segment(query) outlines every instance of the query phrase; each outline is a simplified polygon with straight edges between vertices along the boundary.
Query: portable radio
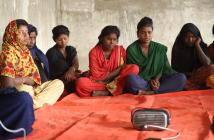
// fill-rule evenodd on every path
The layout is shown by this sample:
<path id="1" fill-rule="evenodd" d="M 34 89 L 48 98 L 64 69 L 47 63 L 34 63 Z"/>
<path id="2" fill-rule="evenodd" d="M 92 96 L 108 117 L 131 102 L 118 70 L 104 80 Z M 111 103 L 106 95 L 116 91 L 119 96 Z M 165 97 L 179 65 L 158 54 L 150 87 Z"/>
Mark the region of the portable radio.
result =
<path id="1" fill-rule="evenodd" d="M 169 114 L 166 110 L 162 109 L 155 109 L 141 108 L 137 108 L 133 110 L 131 114 L 131 119 L 133 127 L 138 130 L 164 130 L 161 128 L 167 128 L 170 122 L 170 118 Z"/>

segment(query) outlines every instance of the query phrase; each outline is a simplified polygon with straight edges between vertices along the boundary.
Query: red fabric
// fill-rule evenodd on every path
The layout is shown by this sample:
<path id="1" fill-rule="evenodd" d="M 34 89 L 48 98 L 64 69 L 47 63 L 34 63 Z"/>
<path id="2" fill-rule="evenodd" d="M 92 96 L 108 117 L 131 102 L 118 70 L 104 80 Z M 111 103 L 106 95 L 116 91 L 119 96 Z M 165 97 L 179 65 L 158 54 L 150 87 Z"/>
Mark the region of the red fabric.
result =
<path id="1" fill-rule="evenodd" d="M 130 74 L 136 74 L 136 76 L 139 72 L 139 67 L 137 65 L 133 64 L 128 64 L 130 65 L 125 65 L 125 66 L 120 72 L 120 76 L 119 74 L 117 85 L 117 89 L 112 93 L 115 97 L 115 95 L 119 95 L 123 93 L 123 91 L 126 79 L 126 76 Z"/>
<path id="2" fill-rule="evenodd" d="M 26 138 L 30 140 L 48 140 L 52 139 L 61 140 L 130 140 L 142 140 L 149 137 L 169 137 L 175 134 L 167 131 L 138 131 L 133 128 L 131 122 L 131 112 L 135 107 L 158 108 L 165 108 L 170 112 L 171 118 L 171 124 L 167 127 L 181 131 L 181 136 L 175 140 L 213 140 L 214 138 L 210 130 L 211 120 L 212 116 L 214 116 L 214 90 L 202 90 L 200 91 L 184 91 L 182 92 L 154 95 L 141 96 L 126 94 L 110 97 L 111 96 L 100 97 L 80 98 L 74 94 L 69 95 L 53 106 L 47 106 L 35 111 L 36 120 L 33 126 L 34 131 Z"/>
<path id="3" fill-rule="evenodd" d="M 102 83 L 98 83 L 96 82 L 92 79 L 85 77 L 81 78 L 79 78 L 76 83 L 76 90 L 80 97 L 87 97 L 91 96 L 92 92 L 92 91 L 96 91 L 101 90 L 101 91 L 106 90 L 106 85 Z M 125 79 L 128 74 L 138 74 L 139 70 L 138 66 L 133 64 L 129 65 L 127 65 L 122 69 L 118 78 L 117 88 L 115 92 L 112 94 L 117 95 L 122 94 L 122 93 L 124 86 Z"/>
<path id="4" fill-rule="evenodd" d="M 93 80 L 90 80 L 92 79 L 85 77 L 81 77 L 83 78 L 79 78 L 76 82 L 76 91 L 80 97 L 87 97 L 91 96 L 92 92 L 92 91 L 97 90 L 103 91 L 107 89 L 106 88 L 105 84 L 101 83 L 98 83 Z"/>
<path id="5" fill-rule="evenodd" d="M 126 53 L 125 49 L 121 46 L 115 46 L 114 49 L 113 49 L 109 59 L 106 59 L 104 56 L 104 54 L 101 46 L 98 45 L 93 48 L 92 49 L 89 54 L 89 67 L 91 76 L 90 78 L 94 80 L 101 80 L 105 79 L 108 74 L 118 68 L 119 64 L 118 61 L 119 57 L 118 52 L 118 47 L 120 47 L 120 52 L 121 56 L 125 62 L 126 60 Z"/>

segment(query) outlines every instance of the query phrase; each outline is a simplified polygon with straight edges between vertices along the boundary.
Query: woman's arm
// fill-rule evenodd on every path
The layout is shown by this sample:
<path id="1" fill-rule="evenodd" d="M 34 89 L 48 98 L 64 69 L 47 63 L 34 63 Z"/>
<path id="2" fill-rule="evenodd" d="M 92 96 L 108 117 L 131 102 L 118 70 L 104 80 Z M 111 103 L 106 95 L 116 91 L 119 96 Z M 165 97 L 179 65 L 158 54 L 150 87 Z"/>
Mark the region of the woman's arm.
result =
<path id="1" fill-rule="evenodd" d="M 203 65 L 207 65 L 211 64 L 211 61 L 209 57 L 207 56 L 206 55 L 203 51 L 200 45 L 201 40 L 199 37 L 195 43 L 196 48 L 198 57 L 199 57 L 199 59 Z"/>
<path id="2" fill-rule="evenodd" d="M 77 53 L 72 62 L 72 66 L 70 67 L 74 67 L 76 71 L 77 70 L 79 69 L 79 63 Z"/>
<path id="3" fill-rule="evenodd" d="M 35 83 L 31 78 L 27 77 L 20 78 L 22 77 L 18 78 L 12 78 L 5 76 L 1 76 L 0 80 L 1 78 L 1 87 L 4 88 L 11 87 L 15 87 L 16 85 L 25 84 L 33 86 Z"/>
<path id="4" fill-rule="evenodd" d="M 106 78 L 104 80 L 100 80 L 97 82 L 109 83 L 110 82 L 119 75 L 120 72 L 123 67 L 124 66 L 121 66 L 119 67 L 115 70 L 108 74 Z"/>
<path id="5" fill-rule="evenodd" d="M 78 56 L 76 55 L 73 60 L 72 63 L 72 64 L 68 70 L 65 74 L 64 76 L 65 80 L 70 80 L 75 79 L 76 73 L 77 70 L 78 72 L 79 65 Z"/>

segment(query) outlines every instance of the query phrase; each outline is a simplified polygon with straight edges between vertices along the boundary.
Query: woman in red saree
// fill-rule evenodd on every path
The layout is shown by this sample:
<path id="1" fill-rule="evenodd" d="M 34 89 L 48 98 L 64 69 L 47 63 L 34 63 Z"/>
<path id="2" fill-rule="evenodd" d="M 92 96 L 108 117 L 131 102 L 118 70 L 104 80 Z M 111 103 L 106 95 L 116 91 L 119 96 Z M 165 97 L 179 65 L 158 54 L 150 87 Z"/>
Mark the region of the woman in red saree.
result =
<path id="1" fill-rule="evenodd" d="M 138 66 L 133 64 L 129 65 L 126 65 L 126 54 L 125 49 L 121 46 L 117 45 L 120 34 L 118 27 L 114 26 L 106 26 L 101 32 L 100 36 L 98 37 L 99 41 L 97 45 L 93 48 L 91 50 L 89 54 L 89 68 L 90 73 L 89 77 L 79 78 L 77 81 L 76 86 L 76 90 L 79 95 L 79 96 L 83 97 L 94 96 L 103 96 L 112 94 L 113 95 L 119 95 L 123 93 L 124 87 L 124 80 L 128 74 L 138 74 L 139 70 Z"/>

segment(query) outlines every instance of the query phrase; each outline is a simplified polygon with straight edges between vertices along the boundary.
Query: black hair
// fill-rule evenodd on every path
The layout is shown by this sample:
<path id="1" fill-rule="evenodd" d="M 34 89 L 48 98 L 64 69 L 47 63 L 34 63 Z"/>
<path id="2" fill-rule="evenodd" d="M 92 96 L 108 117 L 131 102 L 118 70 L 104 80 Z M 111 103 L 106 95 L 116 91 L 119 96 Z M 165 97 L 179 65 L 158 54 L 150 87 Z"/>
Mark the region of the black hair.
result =
<path id="1" fill-rule="evenodd" d="M 151 27 L 153 31 L 153 22 L 151 18 L 147 17 L 144 17 L 138 22 L 137 27 L 137 32 L 143 27 Z"/>
<path id="2" fill-rule="evenodd" d="M 179 33 L 177 38 L 179 41 L 180 42 L 186 44 L 184 43 L 185 41 L 184 40 L 185 36 L 188 32 L 192 33 L 196 38 L 201 38 L 202 40 L 201 44 L 203 41 L 200 31 L 197 26 L 192 23 L 187 23 L 184 25 L 183 26 L 180 32 L 181 33 Z"/>
<path id="3" fill-rule="evenodd" d="M 28 26 L 27 20 L 26 22 L 24 19 L 16 19 L 17 28 L 19 28 L 21 26 Z"/>
<path id="4" fill-rule="evenodd" d="M 31 32 L 35 32 L 37 36 L 38 34 L 38 32 L 36 27 L 31 24 L 28 24 L 28 34 L 30 35 Z"/>
<path id="5" fill-rule="evenodd" d="M 58 25 L 52 29 L 53 37 L 54 42 L 60 35 L 64 34 L 68 36 L 69 36 L 70 32 L 68 28 L 69 27 L 67 27 L 63 25 Z"/>
<path id="6" fill-rule="evenodd" d="M 118 27 L 117 26 L 109 25 L 107 26 L 106 26 L 102 29 L 101 33 L 98 38 L 99 40 L 99 44 L 101 41 L 101 40 L 103 37 L 108 35 L 114 33 L 116 34 L 117 38 L 118 39 L 120 35 L 120 31 Z"/>

